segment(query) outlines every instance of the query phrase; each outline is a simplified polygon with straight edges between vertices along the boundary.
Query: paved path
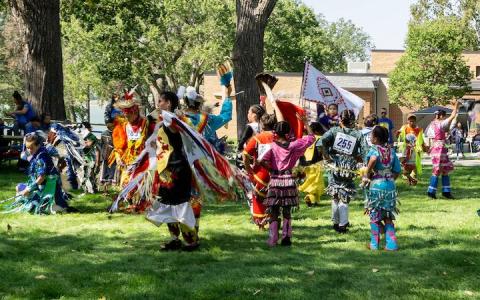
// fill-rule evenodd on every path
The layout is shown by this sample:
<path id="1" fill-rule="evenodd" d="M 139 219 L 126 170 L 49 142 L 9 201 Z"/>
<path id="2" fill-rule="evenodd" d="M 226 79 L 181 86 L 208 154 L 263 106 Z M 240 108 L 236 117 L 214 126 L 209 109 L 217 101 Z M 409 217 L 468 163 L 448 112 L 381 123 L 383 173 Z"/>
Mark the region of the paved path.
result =
<path id="1" fill-rule="evenodd" d="M 475 154 L 467 153 L 465 157 L 466 158 L 458 159 L 460 160 L 455 160 L 456 156 L 455 155 L 451 155 L 449 156 L 452 161 L 453 161 L 455 166 L 463 166 L 467 167 L 480 166 L 480 157 L 479 157 Z M 422 157 L 422 165 L 424 165 L 428 166 L 432 164 L 430 159 L 427 155 L 426 157 Z"/>

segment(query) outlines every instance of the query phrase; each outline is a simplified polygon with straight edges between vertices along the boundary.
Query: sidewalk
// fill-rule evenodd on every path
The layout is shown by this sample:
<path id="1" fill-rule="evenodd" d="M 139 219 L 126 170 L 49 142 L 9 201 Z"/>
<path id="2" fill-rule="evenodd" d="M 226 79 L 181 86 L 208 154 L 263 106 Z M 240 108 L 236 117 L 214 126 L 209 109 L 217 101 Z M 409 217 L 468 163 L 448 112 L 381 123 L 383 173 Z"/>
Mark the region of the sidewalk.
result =
<path id="1" fill-rule="evenodd" d="M 456 155 L 449 155 L 450 160 L 453 161 L 454 165 L 457 166 L 471 167 L 476 166 L 480 166 L 480 157 L 477 156 L 477 153 L 465 153 L 465 158 L 461 158 L 458 160 L 456 160 Z M 422 157 L 422 165 L 428 166 L 432 165 L 430 157 L 426 155 Z"/>

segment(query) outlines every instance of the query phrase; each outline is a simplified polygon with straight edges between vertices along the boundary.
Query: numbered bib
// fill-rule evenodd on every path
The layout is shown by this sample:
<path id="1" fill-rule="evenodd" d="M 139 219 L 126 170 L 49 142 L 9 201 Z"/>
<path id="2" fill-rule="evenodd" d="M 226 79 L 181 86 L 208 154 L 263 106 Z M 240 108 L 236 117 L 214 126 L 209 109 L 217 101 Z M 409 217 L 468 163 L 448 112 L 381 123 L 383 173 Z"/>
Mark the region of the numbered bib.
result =
<path id="1" fill-rule="evenodd" d="M 130 124 L 127 124 L 126 128 L 126 132 L 128 140 L 135 141 L 140 139 L 141 137 L 142 131 L 140 127 L 137 131 L 134 131 Z"/>
<path id="2" fill-rule="evenodd" d="M 356 143 L 356 138 L 352 136 L 342 133 L 338 132 L 336 135 L 333 147 L 333 149 L 337 151 L 338 152 L 345 154 L 350 155 L 352 154 Z"/>
<path id="3" fill-rule="evenodd" d="M 269 144 L 259 144 L 258 147 L 258 154 L 257 158 L 258 160 L 262 160 L 262 159 L 265 154 L 271 147 L 271 145 Z"/>

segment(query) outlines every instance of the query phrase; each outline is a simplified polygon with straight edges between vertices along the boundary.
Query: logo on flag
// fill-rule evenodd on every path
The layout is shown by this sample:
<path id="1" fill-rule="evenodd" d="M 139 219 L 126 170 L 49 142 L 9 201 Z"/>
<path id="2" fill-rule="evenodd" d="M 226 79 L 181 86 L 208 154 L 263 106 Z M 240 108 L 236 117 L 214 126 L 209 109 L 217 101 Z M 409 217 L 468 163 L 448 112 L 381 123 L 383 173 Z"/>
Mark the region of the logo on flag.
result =
<path id="1" fill-rule="evenodd" d="M 307 62 L 305 66 L 301 97 L 306 101 L 320 103 L 327 106 L 331 104 L 337 104 L 340 112 L 347 109 L 352 109 L 357 117 L 364 105 L 364 100 L 350 92 L 334 85 L 326 76 L 312 65 Z"/>

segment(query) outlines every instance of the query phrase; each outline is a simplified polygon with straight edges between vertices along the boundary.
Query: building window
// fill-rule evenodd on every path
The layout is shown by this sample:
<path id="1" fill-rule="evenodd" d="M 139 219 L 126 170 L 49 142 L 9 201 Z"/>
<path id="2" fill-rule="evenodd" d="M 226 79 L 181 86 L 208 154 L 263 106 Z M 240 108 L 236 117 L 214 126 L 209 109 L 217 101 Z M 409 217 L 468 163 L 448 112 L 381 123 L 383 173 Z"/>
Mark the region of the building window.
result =
<path id="1" fill-rule="evenodd" d="M 476 71 L 475 76 L 476 74 L 476 79 L 480 79 L 479 76 L 480 78 L 480 66 L 476 66 Z"/>

